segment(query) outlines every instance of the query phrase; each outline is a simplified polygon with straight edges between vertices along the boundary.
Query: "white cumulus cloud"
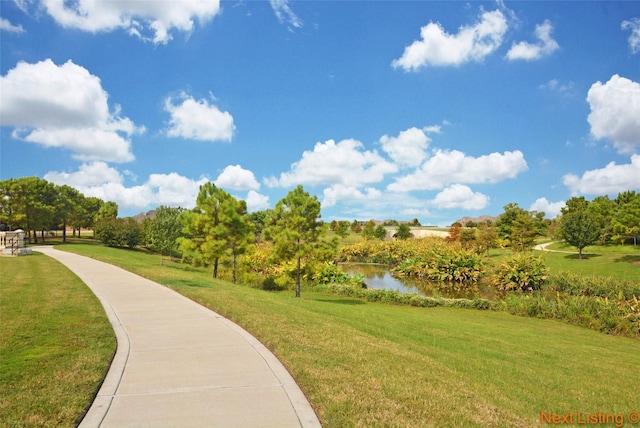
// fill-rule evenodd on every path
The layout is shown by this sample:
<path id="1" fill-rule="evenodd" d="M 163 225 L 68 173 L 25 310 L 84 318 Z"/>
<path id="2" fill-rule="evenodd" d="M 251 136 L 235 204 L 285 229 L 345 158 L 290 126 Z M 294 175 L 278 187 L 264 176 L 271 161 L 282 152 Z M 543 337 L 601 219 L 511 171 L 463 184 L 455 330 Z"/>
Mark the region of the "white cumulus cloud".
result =
<path id="1" fill-rule="evenodd" d="M 109 109 L 107 92 L 102 88 L 100 79 L 81 66 L 74 64 L 71 60 L 59 66 L 48 59 L 34 64 L 20 62 L 4 76 L 0 77 L 0 115 L 1 125 L 15 127 L 12 137 L 49 147 L 66 148 L 74 153 L 74 158 L 85 161 L 98 160 L 113 162 L 128 162 L 133 160 L 130 137 L 134 134 L 144 132 L 144 127 L 138 127 L 128 118 L 119 116 L 120 107 L 116 105 L 113 112 Z"/>
<path id="2" fill-rule="evenodd" d="M 462 152 L 455 150 L 451 151 L 437 150 L 433 156 L 428 159 L 417 169 L 412 173 L 398 178 L 387 187 L 388 191 L 405 192 L 416 190 L 434 190 L 441 189 L 451 184 L 458 183 L 496 183 L 507 179 L 511 179 L 528 170 L 528 166 L 523 154 L 519 150 L 507 151 L 502 154 L 497 152 L 477 157 L 468 156 Z"/>
<path id="3" fill-rule="evenodd" d="M 568 174 L 563 177 L 563 182 L 571 191 L 573 195 L 583 194 L 584 195 L 594 195 L 598 196 L 611 195 L 630 190 L 636 190 L 640 189 L 640 154 L 635 154 L 631 156 L 631 163 L 619 165 L 614 162 L 610 162 L 604 168 L 587 171 L 580 177 L 574 174 Z"/>
<path id="4" fill-rule="evenodd" d="M 151 194 L 152 204 L 157 205 L 179 206 L 189 208 L 194 206 L 201 185 L 205 184 L 208 181 L 205 177 L 198 180 L 194 180 L 180 175 L 174 172 L 167 174 L 151 174 L 148 179 L 143 185 Z"/>
<path id="5" fill-rule="evenodd" d="M 529 208 L 530 211 L 544 212 L 547 218 L 554 218 L 561 214 L 561 209 L 565 207 L 566 205 L 565 201 L 551 202 L 544 197 L 537 199 Z"/>
<path id="6" fill-rule="evenodd" d="M 631 31 L 631 33 L 628 40 L 631 51 L 635 54 L 640 52 L 640 18 L 634 18 L 627 21 L 623 21 L 621 25 L 622 29 Z"/>
<path id="7" fill-rule="evenodd" d="M 368 187 L 362 191 L 355 187 L 341 184 L 335 184 L 330 187 L 325 189 L 323 193 L 324 197 L 322 203 L 322 207 L 330 207 L 341 201 L 350 201 L 350 202 L 366 200 L 372 200 L 380 198 L 382 195 L 380 191 L 374 188 Z"/>
<path id="8" fill-rule="evenodd" d="M 380 142 L 382 146 L 382 150 L 388 154 L 400 167 L 415 167 L 421 164 L 427 155 L 426 150 L 431 139 L 426 134 L 425 130 L 413 127 L 402 132 L 396 137 L 385 135 L 380 138 Z"/>
<path id="9" fill-rule="evenodd" d="M 425 66 L 457 66 L 470 61 L 481 61 L 496 50 L 501 45 L 508 26 L 507 19 L 499 9 L 491 12 L 483 12 L 475 25 L 461 27 L 457 34 L 448 34 L 439 23 L 432 22 L 421 28 L 421 39 L 415 41 L 410 45 L 406 47 L 402 56 L 391 63 L 394 68 L 402 68 L 406 71 L 415 71 Z"/>
<path id="10" fill-rule="evenodd" d="M 223 112 L 214 105 L 210 105 L 206 99 L 196 100 L 192 97 L 182 94 L 177 105 L 170 96 L 165 99 L 165 109 L 171 116 L 167 133 L 168 137 L 175 137 L 206 141 L 231 141 L 235 128 L 233 118 L 231 114 L 227 112 Z"/>
<path id="11" fill-rule="evenodd" d="M 535 34 L 538 41 L 537 43 L 521 42 L 513 44 L 506 56 L 508 60 L 524 60 L 529 61 L 536 60 L 549 55 L 559 49 L 559 44 L 550 36 L 553 30 L 553 26 L 547 19 L 545 22 L 537 26 L 536 25 Z"/>
<path id="12" fill-rule="evenodd" d="M 259 193 L 251 189 L 247 194 L 246 200 L 247 206 L 247 211 L 252 212 L 256 211 L 263 210 L 269 207 L 269 197 L 265 195 Z"/>
<path id="13" fill-rule="evenodd" d="M 324 143 L 317 142 L 313 151 L 305 151 L 300 160 L 292 165 L 290 171 L 281 174 L 279 179 L 273 178 L 268 179 L 264 182 L 271 187 L 279 186 L 287 187 L 299 184 L 319 185 L 324 184 L 330 185 L 337 184 L 354 187 L 358 187 L 368 183 L 374 183 L 382 181 L 386 174 L 397 172 L 397 166 L 381 157 L 376 151 L 364 150 L 363 144 L 357 140 L 347 139 L 337 143 L 333 140 L 329 140 Z"/>
<path id="14" fill-rule="evenodd" d="M 194 206 L 201 185 L 207 182 L 206 178 L 195 180 L 182 176 L 174 172 L 167 174 L 151 174 L 145 183 L 129 187 L 125 185 L 123 175 L 116 169 L 102 162 L 83 163 L 76 172 L 66 172 L 50 171 L 43 177 L 48 181 L 60 185 L 66 184 L 79 190 L 86 196 L 98 197 L 106 201 L 116 202 L 121 210 L 147 210 L 155 206 L 162 205 L 190 208 Z"/>
<path id="15" fill-rule="evenodd" d="M 15 25 L 13 24 L 8 20 L 4 18 L 0 18 L 0 30 L 13 33 L 18 33 L 16 34 L 22 33 L 25 31 L 22 25 Z"/>
<path id="16" fill-rule="evenodd" d="M 454 208 L 458 208 L 466 210 L 478 210 L 483 209 L 489 204 L 489 197 L 479 192 L 473 192 L 468 186 L 460 184 L 453 184 L 438 193 L 431 203 L 439 208 L 449 209 Z"/>
<path id="17" fill-rule="evenodd" d="M 260 185 L 256 179 L 252 171 L 244 169 L 239 165 L 228 165 L 213 183 L 217 186 L 225 189 L 238 190 L 251 190 L 256 191 L 260 189 Z"/>
<path id="18" fill-rule="evenodd" d="M 607 83 L 603 84 L 599 81 L 593 84 L 588 92 L 587 99 L 591 109 L 588 119 L 592 135 L 597 139 L 609 138 L 620 153 L 634 153 L 640 146 L 640 84 L 629 79 L 614 74 Z"/>
<path id="19" fill-rule="evenodd" d="M 66 28 L 73 28 L 94 33 L 122 29 L 133 35 L 145 40 L 158 44 L 165 44 L 172 39 L 172 29 L 188 33 L 193 30 L 195 19 L 202 25 L 220 12 L 220 0 L 147 1 L 112 1 L 76 0 L 72 2 L 64 0 L 41 0 L 44 10 L 60 25 Z"/>
<path id="20" fill-rule="evenodd" d="M 119 172 L 114 168 L 110 167 L 104 162 L 93 162 L 89 163 L 83 163 L 76 172 L 69 173 L 65 172 L 50 171 L 43 177 L 48 181 L 61 185 L 65 184 L 75 188 L 87 188 L 102 185 L 106 183 L 123 183 L 123 178 Z"/>

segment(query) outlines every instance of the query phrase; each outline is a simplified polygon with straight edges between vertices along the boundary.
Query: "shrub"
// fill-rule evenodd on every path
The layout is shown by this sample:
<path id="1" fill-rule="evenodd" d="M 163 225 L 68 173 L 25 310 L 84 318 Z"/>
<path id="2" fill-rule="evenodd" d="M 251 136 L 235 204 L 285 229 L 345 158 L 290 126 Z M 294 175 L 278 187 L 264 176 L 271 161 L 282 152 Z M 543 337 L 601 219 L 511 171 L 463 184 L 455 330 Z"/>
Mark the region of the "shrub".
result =
<path id="1" fill-rule="evenodd" d="M 111 247 L 123 247 L 134 248 L 142 242 L 143 235 L 142 227 L 132 218 L 106 218 L 99 221 L 96 226 L 95 231 L 96 235 L 104 245 Z"/>
<path id="2" fill-rule="evenodd" d="M 549 276 L 549 270 L 541 257 L 536 257 L 531 254 L 518 254 L 503 261 L 493 277 L 493 283 L 500 291 L 531 291 L 540 289 Z"/>

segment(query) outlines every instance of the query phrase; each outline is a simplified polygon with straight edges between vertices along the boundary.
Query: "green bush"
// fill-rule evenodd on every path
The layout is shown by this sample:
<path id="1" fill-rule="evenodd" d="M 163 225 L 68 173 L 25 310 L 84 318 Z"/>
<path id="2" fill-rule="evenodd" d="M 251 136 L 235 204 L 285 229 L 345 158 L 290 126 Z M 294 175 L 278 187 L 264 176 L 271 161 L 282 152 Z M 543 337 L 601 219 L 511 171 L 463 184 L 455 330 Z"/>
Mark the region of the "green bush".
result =
<path id="1" fill-rule="evenodd" d="M 510 258 L 505 259 L 497 269 L 495 274 L 492 279 L 495 286 L 501 291 L 528 291 L 539 290 L 547 279 L 549 275 L 549 269 L 545 264 L 542 258 L 529 254 L 520 253 Z"/>
<path id="2" fill-rule="evenodd" d="M 133 218 L 106 218 L 99 221 L 95 228 L 96 237 L 105 245 L 111 247 L 122 247 L 134 248 L 142 242 L 143 236 L 142 226 L 136 222 Z"/>

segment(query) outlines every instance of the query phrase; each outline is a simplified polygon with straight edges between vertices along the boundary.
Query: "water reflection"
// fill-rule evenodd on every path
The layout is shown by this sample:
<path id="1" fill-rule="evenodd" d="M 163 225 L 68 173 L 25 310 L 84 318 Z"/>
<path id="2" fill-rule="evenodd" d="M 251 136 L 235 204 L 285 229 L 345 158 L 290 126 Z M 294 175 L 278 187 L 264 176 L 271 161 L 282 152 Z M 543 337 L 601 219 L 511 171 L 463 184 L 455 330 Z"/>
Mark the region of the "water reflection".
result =
<path id="1" fill-rule="evenodd" d="M 438 283 L 410 278 L 396 278 L 392 276 L 386 265 L 366 264 L 341 264 L 342 269 L 350 275 L 355 275 L 360 274 L 364 276 L 367 287 L 371 289 L 396 290 L 401 293 L 414 293 L 427 296 L 440 296 L 448 298 L 466 298 L 471 299 L 479 297 L 491 300 L 495 300 L 494 291 L 490 287 L 474 284 L 470 290 L 463 290 L 455 289 L 455 284 L 443 283 Z"/>
<path id="2" fill-rule="evenodd" d="M 424 295 L 426 294 L 408 281 L 394 278 L 385 265 L 365 264 L 342 264 L 341 266 L 344 271 L 353 276 L 359 274 L 364 275 L 366 287 L 372 289 L 395 290 L 402 293 L 414 293 Z"/>

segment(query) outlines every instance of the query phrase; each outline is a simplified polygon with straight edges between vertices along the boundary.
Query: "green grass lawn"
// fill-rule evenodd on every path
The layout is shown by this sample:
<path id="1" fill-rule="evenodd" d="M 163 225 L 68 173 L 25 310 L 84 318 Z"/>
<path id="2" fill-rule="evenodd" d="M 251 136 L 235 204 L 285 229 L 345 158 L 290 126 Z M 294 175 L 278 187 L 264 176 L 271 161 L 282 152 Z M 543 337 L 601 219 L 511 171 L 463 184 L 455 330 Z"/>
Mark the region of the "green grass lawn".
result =
<path id="1" fill-rule="evenodd" d="M 118 250 L 92 245 L 67 245 L 59 248 L 84 254 L 113 263 L 166 285 L 235 321 L 253 334 L 278 356 L 299 383 L 325 427 L 490 426 L 539 426 L 542 412 L 565 414 L 573 412 L 625 414 L 640 409 L 638 386 L 640 367 L 640 341 L 607 335 L 555 321 L 516 317 L 504 313 L 446 308 L 418 308 L 366 302 L 332 295 L 319 290 L 303 289 L 301 299 L 295 299 L 292 292 L 268 292 L 209 278 L 210 271 L 167 262 L 160 268 L 160 257 L 139 251 Z"/>
<path id="2" fill-rule="evenodd" d="M 545 252 L 545 262 L 550 268 L 552 273 L 559 271 L 564 271 L 581 274 L 607 276 L 630 281 L 640 281 L 640 246 L 635 247 L 630 245 L 620 246 L 588 246 L 583 251 L 583 259 L 579 260 L 576 248 L 563 243 L 555 243 L 547 248 L 564 252 Z"/>
<path id="3" fill-rule="evenodd" d="M 100 303 L 84 283 L 58 262 L 37 252 L 30 256 L 20 257 L 0 257 L 0 270 L 2 277 L 0 284 L 0 318 L 1 322 L 0 347 L 0 426 L 13 427 L 44 427 L 75 426 L 91 403 L 107 371 L 116 347 L 115 336 Z"/>

